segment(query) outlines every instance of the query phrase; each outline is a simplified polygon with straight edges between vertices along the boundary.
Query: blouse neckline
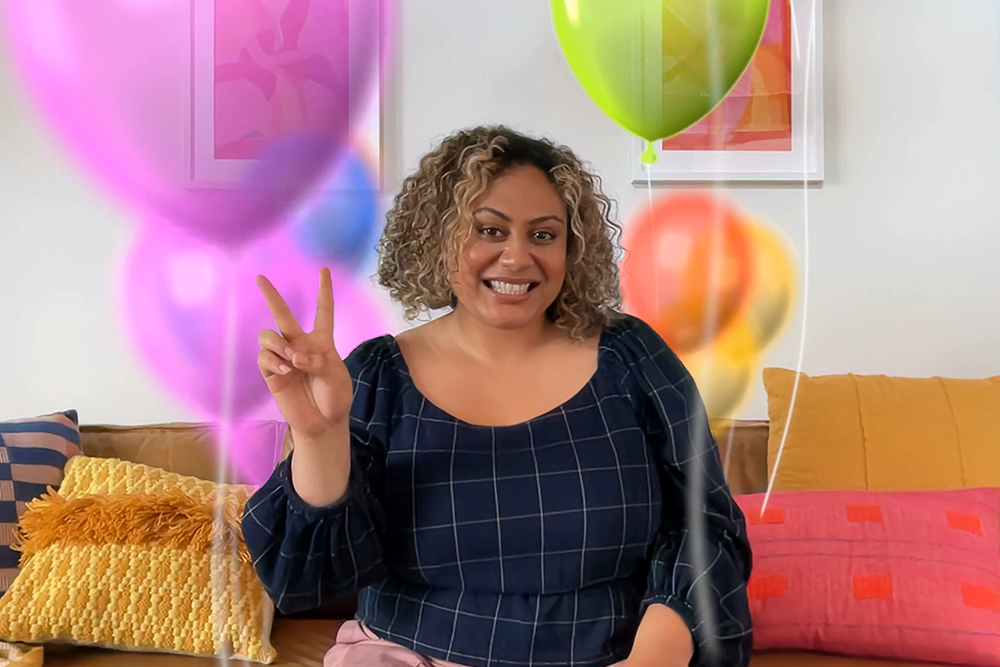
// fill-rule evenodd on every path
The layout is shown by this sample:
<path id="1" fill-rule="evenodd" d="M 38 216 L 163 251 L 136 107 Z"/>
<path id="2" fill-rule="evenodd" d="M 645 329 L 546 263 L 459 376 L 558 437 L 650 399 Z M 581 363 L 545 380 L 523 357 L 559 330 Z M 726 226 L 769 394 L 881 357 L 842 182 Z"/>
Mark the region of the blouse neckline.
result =
<path id="1" fill-rule="evenodd" d="M 599 338 L 597 353 L 597 366 L 584 385 L 570 397 L 558 405 L 542 413 L 517 423 L 501 425 L 491 425 L 477 424 L 458 418 L 434 403 L 417 387 L 410 373 L 409 368 L 396 339 L 393 335 L 387 333 L 384 337 L 392 352 L 391 358 L 404 380 L 404 384 L 420 398 L 423 403 L 447 419 L 454 422 L 460 426 L 475 429 L 494 429 L 499 430 L 525 428 L 536 422 L 565 410 L 570 405 L 577 401 L 581 396 L 592 389 L 595 381 L 601 372 L 606 357 L 605 353 L 612 334 L 612 330 L 619 322 L 615 321 L 604 327 Z"/>

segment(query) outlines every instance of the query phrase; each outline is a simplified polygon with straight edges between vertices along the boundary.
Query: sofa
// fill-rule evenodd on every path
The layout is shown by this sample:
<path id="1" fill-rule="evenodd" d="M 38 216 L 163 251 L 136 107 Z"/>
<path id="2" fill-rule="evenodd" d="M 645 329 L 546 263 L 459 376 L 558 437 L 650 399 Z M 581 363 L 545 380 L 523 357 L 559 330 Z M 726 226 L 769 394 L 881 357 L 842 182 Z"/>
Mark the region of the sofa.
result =
<path id="1" fill-rule="evenodd" d="M 204 479 L 232 481 L 233 473 L 227 470 L 220 473 L 208 431 L 196 423 L 142 426 L 81 426 L 81 447 L 86 456 L 124 459 Z M 352 603 L 348 599 L 341 608 L 313 614 L 314 617 L 275 618 L 271 637 L 277 652 L 276 667 L 319 667 L 342 622 L 353 614 Z M 767 483 L 769 426 L 767 421 L 735 421 L 724 424 L 716 433 L 731 488 L 735 495 L 764 491 Z M 45 650 L 45 665 L 52 667 L 131 667 L 138 664 L 148 667 L 214 667 L 220 663 L 214 658 L 191 657 L 166 654 L 122 652 L 95 648 L 64 645 L 46 645 Z M 751 664 L 755 667 L 915 667 L 919 664 L 928 667 L 931 663 L 909 663 L 797 652 L 761 652 L 754 655 Z M 233 665 L 250 665 L 240 661 L 229 661 Z"/>

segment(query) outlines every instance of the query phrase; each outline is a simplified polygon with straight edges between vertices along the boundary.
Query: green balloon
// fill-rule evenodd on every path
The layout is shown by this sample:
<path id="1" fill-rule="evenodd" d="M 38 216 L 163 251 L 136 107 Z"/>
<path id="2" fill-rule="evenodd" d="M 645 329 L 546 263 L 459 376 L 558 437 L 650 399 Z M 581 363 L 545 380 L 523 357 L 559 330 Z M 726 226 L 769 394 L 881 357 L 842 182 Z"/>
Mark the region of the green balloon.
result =
<path id="1" fill-rule="evenodd" d="M 606 114 L 628 130 L 649 142 L 643 161 L 656 161 L 652 142 L 672 137 L 697 123 L 715 108 L 743 75 L 759 45 L 768 16 L 769 0 L 551 0 L 555 29 L 565 57 L 583 88 Z"/>

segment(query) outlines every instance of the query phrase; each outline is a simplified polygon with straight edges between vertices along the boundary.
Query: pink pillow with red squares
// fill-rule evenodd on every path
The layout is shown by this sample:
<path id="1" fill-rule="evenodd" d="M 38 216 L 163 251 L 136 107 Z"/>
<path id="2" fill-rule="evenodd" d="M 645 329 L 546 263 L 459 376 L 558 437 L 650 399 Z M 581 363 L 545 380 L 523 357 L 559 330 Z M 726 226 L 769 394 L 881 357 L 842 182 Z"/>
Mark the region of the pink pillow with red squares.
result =
<path id="1" fill-rule="evenodd" d="M 762 514 L 763 493 L 736 497 L 745 514 L 753 556 L 753 572 L 748 588 L 756 649 L 795 649 L 879 658 L 1000 667 L 1000 489 L 916 492 L 815 491 L 772 493 Z"/>

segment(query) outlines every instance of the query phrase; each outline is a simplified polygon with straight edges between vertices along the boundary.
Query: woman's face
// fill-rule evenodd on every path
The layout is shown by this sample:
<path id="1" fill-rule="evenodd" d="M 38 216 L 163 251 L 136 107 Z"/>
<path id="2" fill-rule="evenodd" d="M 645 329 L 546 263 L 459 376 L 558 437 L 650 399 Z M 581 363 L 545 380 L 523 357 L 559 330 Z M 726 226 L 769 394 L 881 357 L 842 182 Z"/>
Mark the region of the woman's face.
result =
<path id="1" fill-rule="evenodd" d="M 461 250 L 458 269 L 450 278 L 460 308 L 469 312 L 485 323 L 500 328 L 515 329 L 541 320 L 562 289 L 566 271 L 568 230 L 566 206 L 543 171 L 531 165 L 512 168 L 497 178 L 473 207 L 473 222 L 471 235 Z"/>

